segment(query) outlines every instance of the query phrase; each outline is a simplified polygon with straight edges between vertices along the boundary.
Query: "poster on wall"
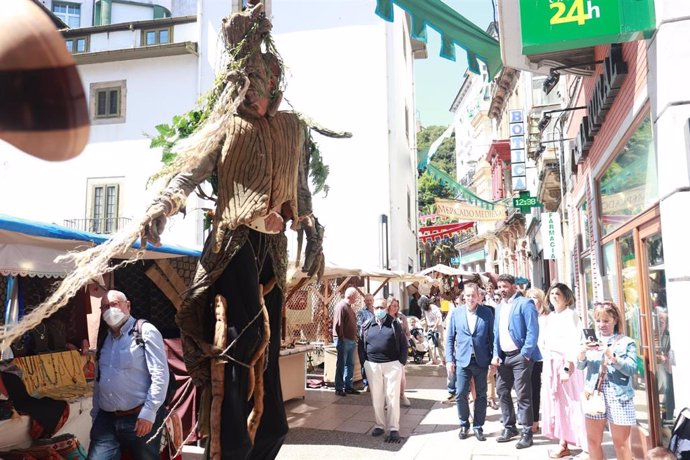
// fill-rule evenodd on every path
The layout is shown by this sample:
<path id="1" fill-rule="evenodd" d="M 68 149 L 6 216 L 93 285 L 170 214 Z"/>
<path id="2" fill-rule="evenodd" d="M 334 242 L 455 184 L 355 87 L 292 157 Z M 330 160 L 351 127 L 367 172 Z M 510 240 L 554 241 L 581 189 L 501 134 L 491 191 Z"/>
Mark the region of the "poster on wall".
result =
<path id="1" fill-rule="evenodd" d="M 563 241 L 560 222 L 560 214 L 556 212 L 541 213 L 542 220 L 541 223 L 541 233 L 543 244 L 543 260 L 555 260 L 560 259 L 563 255 Z"/>

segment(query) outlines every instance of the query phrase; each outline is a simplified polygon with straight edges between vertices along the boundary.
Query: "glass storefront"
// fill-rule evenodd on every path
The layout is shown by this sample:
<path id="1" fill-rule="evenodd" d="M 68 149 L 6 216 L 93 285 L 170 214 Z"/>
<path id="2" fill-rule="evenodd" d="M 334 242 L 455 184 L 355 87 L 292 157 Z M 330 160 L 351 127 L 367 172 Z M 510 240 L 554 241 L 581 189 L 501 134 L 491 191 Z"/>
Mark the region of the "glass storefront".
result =
<path id="1" fill-rule="evenodd" d="M 652 132 L 652 121 L 648 115 L 640 124 L 599 180 L 599 192 L 601 207 L 601 220 L 602 234 L 606 235 L 618 228 L 658 200 L 656 157 Z"/>

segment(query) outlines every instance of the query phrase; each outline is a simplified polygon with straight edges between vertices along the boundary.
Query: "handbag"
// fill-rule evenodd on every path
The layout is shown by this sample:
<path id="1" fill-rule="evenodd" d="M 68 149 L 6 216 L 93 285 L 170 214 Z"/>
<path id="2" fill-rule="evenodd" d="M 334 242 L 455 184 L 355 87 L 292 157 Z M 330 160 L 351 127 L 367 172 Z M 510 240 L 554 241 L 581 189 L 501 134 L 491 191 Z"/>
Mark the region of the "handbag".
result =
<path id="1" fill-rule="evenodd" d="M 65 434 L 52 438 L 38 441 L 35 447 L 40 446 L 54 451 L 66 460 L 84 460 L 88 457 L 86 451 L 80 443 L 77 437 L 72 434 Z"/>
<path id="2" fill-rule="evenodd" d="M 606 406 L 604 396 L 601 390 L 607 371 L 608 364 L 603 360 L 602 360 L 600 373 L 596 384 L 595 385 L 592 393 L 584 391 L 581 399 L 583 411 L 585 415 L 594 416 L 603 416 L 606 412 Z M 619 335 L 613 343 L 612 346 L 616 344 L 620 340 L 621 336 Z"/>

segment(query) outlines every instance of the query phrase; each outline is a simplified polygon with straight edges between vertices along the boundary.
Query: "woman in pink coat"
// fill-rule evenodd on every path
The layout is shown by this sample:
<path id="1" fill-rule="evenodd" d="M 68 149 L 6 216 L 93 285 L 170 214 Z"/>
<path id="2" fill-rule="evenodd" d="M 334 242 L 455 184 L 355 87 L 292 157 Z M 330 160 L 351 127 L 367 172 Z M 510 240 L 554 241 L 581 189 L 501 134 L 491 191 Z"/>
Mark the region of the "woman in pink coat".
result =
<path id="1" fill-rule="evenodd" d="M 544 358 L 542 381 L 542 434 L 549 438 L 559 440 L 559 448 L 550 454 L 550 458 L 559 458 L 571 455 L 569 445 L 573 444 L 587 450 L 584 417 L 580 400 L 584 381 L 582 372 L 576 369 L 575 365 L 581 333 L 580 322 L 576 311 L 569 307 L 575 303 L 573 292 L 565 284 L 557 283 L 552 285 L 547 294 L 548 300 L 555 310 L 545 318 L 545 330 L 539 332 L 543 345 L 542 353 Z"/>

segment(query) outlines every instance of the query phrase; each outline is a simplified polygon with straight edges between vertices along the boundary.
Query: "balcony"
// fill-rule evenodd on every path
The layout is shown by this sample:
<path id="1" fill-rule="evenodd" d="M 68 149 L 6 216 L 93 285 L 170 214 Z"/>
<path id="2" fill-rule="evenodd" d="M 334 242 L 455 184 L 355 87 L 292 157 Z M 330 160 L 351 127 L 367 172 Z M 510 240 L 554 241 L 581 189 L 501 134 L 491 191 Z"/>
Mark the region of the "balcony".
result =
<path id="1" fill-rule="evenodd" d="M 537 160 L 537 169 L 539 179 L 537 197 L 547 211 L 551 212 L 557 210 L 561 200 L 561 174 L 559 161 L 556 152 L 558 151 L 552 146 L 548 146 Z"/>
<path id="2" fill-rule="evenodd" d="M 66 219 L 62 222 L 64 226 L 71 229 L 89 232 L 99 234 L 112 234 L 123 228 L 131 222 L 132 218 L 122 217 L 117 218 L 85 219 Z"/>

